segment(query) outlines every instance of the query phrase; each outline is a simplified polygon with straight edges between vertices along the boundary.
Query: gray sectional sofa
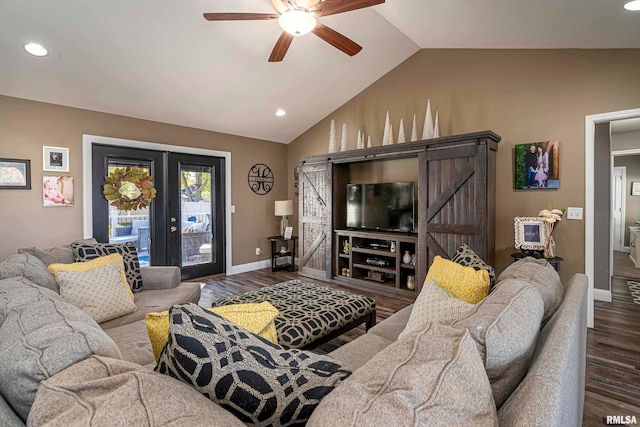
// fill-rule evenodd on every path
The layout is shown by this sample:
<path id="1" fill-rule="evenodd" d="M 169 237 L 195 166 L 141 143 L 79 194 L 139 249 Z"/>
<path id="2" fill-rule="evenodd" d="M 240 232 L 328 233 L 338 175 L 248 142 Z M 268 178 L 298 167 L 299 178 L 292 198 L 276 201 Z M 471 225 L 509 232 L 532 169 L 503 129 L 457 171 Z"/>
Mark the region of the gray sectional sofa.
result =
<path id="1" fill-rule="evenodd" d="M 564 287 L 546 261 L 527 258 L 512 265 L 501 275 L 489 296 L 467 317 L 448 327 L 430 321 L 419 330 L 400 336 L 410 318 L 413 305 L 399 311 L 357 339 L 329 354 L 353 373 L 322 400 L 309 421 L 309 426 L 374 425 L 442 425 L 573 426 L 581 425 L 584 396 L 587 306 L 587 277 L 577 273 Z M 199 301 L 199 284 L 180 283 L 177 269 L 153 267 L 143 270 L 144 291 L 136 294 L 137 312 L 98 325 L 47 287 L 47 278 L 24 253 L 0 263 L 0 373 L 0 425 L 100 425 L 244 425 L 237 418 L 182 382 L 150 370 L 155 365 L 144 325 L 144 314 L 149 311 L 161 311 L 176 303 Z M 526 350 L 514 361 L 504 361 L 502 355 L 519 346 Z M 531 344 L 515 342 L 514 336 L 533 336 Z M 16 343 L 29 341 L 29 352 Z M 79 333 L 84 337 L 81 344 L 73 338 Z M 15 325 L 32 325 L 34 330 L 22 328 Z M 20 363 L 10 359 L 20 353 Z M 33 363 L 33 347 L 39 352 Z M 504 386 L 505 377 L 512 382 Z"/>

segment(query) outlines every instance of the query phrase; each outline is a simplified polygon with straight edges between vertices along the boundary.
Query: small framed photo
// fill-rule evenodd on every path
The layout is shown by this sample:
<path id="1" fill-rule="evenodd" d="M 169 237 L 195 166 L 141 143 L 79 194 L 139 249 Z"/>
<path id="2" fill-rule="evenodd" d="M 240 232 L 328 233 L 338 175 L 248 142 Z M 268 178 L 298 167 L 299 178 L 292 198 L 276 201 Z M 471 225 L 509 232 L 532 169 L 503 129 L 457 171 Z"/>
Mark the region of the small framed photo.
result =
<path id="1" fill-rule="evenodd" d="M 47 146 L 43 146 L 43 170 L 46 171 L 69 172 L 69 148 Z"/>
<path id="2" fill-rule="evenodd" d="M 640 196 L 640 181 L 633 181 L 631 184 L 631 195 L 634 196 Z"/>
<path id="3" fill-rule="evenodd" d="M 0 189 L 31 189 L 31 175 L 30 160 L 26 159 L 16 159 L 0 158 Z"/>
<path id="4" fill-rule="evenodd" d="M 285 230 L 284 236 L 283 236 L 285 240 L 290 240 L 292 236 L 293 227 L 286 227 Z"/>
<path id="5" fill-rule="evenodd" d="M 540 250 L 544 250 L 546 242 L 546 230 L 544 221 L 538 217 L 514 217 L 515 241 L 515 245 L 516 249 Z"/>
<path id="6" fill-rule="evenodd" d="M 514 146 L 514 189 L 519 190 L 559 189 L 560 185 L 559 172 L 560 167 L 559 144 L 559 140 L 550 140 L 548 141 L 535 142 L 524 144 L 519 144 Z"/>
<path id="7" fill-rule="evenodd" d="M 73 177 L 67 176 L 43 176 L 43 207 L 70 207 L 74 206 L 74 181 Z"/>

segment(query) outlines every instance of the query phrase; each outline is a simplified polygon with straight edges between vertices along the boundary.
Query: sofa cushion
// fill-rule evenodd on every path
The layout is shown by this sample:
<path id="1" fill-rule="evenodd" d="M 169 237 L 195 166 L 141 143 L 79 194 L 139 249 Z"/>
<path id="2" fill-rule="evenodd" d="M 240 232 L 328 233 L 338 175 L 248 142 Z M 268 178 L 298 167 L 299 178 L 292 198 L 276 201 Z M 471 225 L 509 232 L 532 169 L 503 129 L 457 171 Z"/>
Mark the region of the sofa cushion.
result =
<path id="1" fill-rule="evenodd" d="M 39 388 L 29 418 L 29 425 L 84 426 L 200 426 L 244 426 L 241 422 L 227 411 L 212 403 L 202 395 L 185 384 L 132 363 L 104 357 L 92 356 L 60 372 L 43 382 Z"/>
<path id="2" fill-rule="evenodd" d="M 0 426 L 7 427 L 24 427 L 24 423 L 17 415 L 0 394 Z"/>
<path id="3" fill-rule="evenodd" d="M 39 383 L 69 366 L 94 354 L 117 358 L 121 358 L 121 354 L 116 345 L 88 315 L 78 308 L 62 300 L 60 296 L 25 279 L 0 279 L 0 303 L 5 317 L 0 327 L 0 379 L 0 392 L 9 404 L 22 419 L 26 420 Z"/>
<path id="4" fill-rule="evenodd" d="M 426 323 L 430 321 L 434 321 L 441 324 L 450 325 L 467 315 L 474 306 L 474 305 L 452 296 L 444 289 L 438 286 L 435 280 L 429 280 L 422 289 L 416 300 L 405 328 L 398 338 L 400 338 L 416 329 L 420 328 Z"/>
<path id="5" fill-rule="evenodd" d="M 347 369 L 353 372 L 364 365 L 379 352 L 395 342 L 395 340 L 391 340 L 375 334 L 367 333 L 354 340 L 347 342 L 328 354 L 341 363 Z"/>
<path id="6" fill-rule="evenodd" d="M 7 258 L 0 263 L 0 279 L 4 279 L 18 276 L 22 276 L 39 285 L 59 293 L 58 285 L 53 276 L 48 270 L 46 265 L 38 258 L 32 255 L 26 253 L 22 254 L 13 255 Z"/>
<path id="7" fill-rule="evenodd" d="M 145 319 L 146 314 L 150 312 L 158 312 L 167 310 L 174 305 L 189 302 L 198 303 L 201 294 L 200 283 L 194 283 L 184 282 L 173 288 L 167 289 L 145 289 L 141 292 L 135 293 L 135 302 L 137 310 L 124 316 L 101 323 L 100 326 L 105 330 L 135 322 Z"/>
<path id="8" fill-rule="evenodd" d="M 542 299 L 534 286 L 522 281 L 511 280 L 509 284 L 504 284 L 498 287 L 484 300 L 473 308 L 469 316 L 454 323 L 454 327 L 468 330 L 476 342 L 488 375 L 497 409 L 501 406 L 525 376 L 536 344 L 544 309 Z"/>
<path id="9" fill-rule="evenodd" d="M 470 248 L 467 244 L 462 244 L 450 260 L 464 266 L 472 267 L 476 270 L 486 270 L 489 276 L 491 286 L 495 283 L 496 276 L 494 268 L 488 264 Z"/>
<path id="10" fill-rule="evenodd" d="M 535 286 L 540 293 L 544 304 L 544 315 L 542 323 L 544 325 L 554 313 L 563 301 L 564 291 L 560 277 L 551 264 L 544 259 L 536 259 L 532 257 L 526 257 L 511 264 L 502 272 L 498 278 L 496 286 L 501 286 L 503 282 L 509 279 L 518 279 L 523 280 Z"/>
<path id="11" fill-rule="evenodd" d="M 134 295 L 130 288 L 125 275 L 123 259 L 119 254 L 112 254 L 101 257 L 85 262 L 78 262 L 66 264 L 55 263 L 48 266 L 48 270 L 55 276 L 60 272 L 89 272 L 99 267 L 107 265 L 116 265 L 118 268 L 120 286 L 124 289 L 132 302 L 134 299 Z"/>
<path id="12" fill-rule="evenodd" d="M 122 355 L 122 359 L 134 363 L 145 366 L 146 365 L 152 364 L 151 369 L 155 368 L 156 362 L 148 336 L 144 319 L 139 321 L 105 330 L 105 333 L 113 340 L 120 350 Z"/>
<path id="13" fill-rule="evenodd" d="M 324 399 L 313 414 L 307 426 L 418 426 L 427 425 L 450 426 L 497 426 L 496 410 L 492 397 L 490 385 L 474 342 L 468 332 L 432 322 L 422 329 L 405 336 L 381 351 Z"/>
<path id="14" fill-rule="evenodd" d="M 156 370 L 186 382 L 232 413 L 244 422 L 259 425 L 279 425 L 304 424 L 320 401 L 351 373 L 344 369 L 332 358 L 294 349 L 289 350 L 254 335 L 224 319 L 194 304 L 185 304 L 172 307 L 170 311 L 169 340 L 160 357 Z"/>
<path id="15" fill-rule="evenodd" d="M 92 244 L 80 242 L 75 242 L 71 244 L 73 251 L 75 262 L 86 262 L 102 256 L 113 254 L 118 254 L 122 256 L 124 264 L 125 275 L 132 291 L 137 292 L 141 291 L 143 286 L 137 250 L 134 243 L 130 242 L 123 244 L 110 244 L 100 243 Z"/>
<path id="16" fill-rule="evenodd" d="M 60 287 L 60 295 L 68 302 L 80 308 L 88 314 L 98 323 L 113 319 L 135 311 L 136 307 L 133 301 L 123 287 L 120 274 L 123 266 L 116 264 L 106 264 L 84 271 L 67 271 L 63 270 L 56 272 L 56 278 Z"/>
<path id="17" fill-rule="evenodd" d="M 429 280 L 435 280 L 440 287 L 448 291 L 453 297 L 461 299 L 471 304 L 475 304 L 482 300 L 488 294 L 490 286 L 489 276 L 486 270 L 481 270 L 477 271 L 472 267 L 466 267 L 443 258 L 437 255 L 428 271 L 425 283 Z"/>
<path id="18" fill-rule="evenodd" d="M 19 254 L 29 254 L 38 258 L 47 266 L 54 263 L 61 263 L 66 264 L 74 262 L 74 257 L 71 245 L 66 245 L 64 246 L 60 246 L 47 249 L 43 249 L 38 247 L 21 248 L 17 250 Z M 93 238 L 76 240 L 74 243 L 97 244 L 97 241 Z"/>
<path id="19" fill-rule="evenodd" d="M 370 334 L 374 334 L 393 341 L 397 340 L 400 334 L 405 328 L 414 305 L 412 304 L 396 312 L 372 328 L 366 333 Z"/>

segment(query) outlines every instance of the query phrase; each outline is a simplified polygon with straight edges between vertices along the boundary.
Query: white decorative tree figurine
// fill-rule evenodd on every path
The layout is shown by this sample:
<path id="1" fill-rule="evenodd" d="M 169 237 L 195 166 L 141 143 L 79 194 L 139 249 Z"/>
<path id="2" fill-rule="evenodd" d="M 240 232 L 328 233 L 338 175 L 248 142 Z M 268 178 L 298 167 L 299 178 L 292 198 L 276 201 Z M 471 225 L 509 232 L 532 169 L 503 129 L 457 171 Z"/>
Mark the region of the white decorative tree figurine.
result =
<path id="1" fill-rule="evenodd" d="M 347 149 L 347 126 L 345 122 L 342 123 L 342 128 L 340 146 L 340 151 L 346 151 Z"/>
<path id="2" fill-rule="evenodd" d="M 424 140 L 428 139 L 433 138 L 434 134 L 433 118 L 432 116 L 430 102 L 429 98 L 427 105 L 427 109 L 425 115 L 425 121 L 423 129 L 422 138 Z"/>
<path id="3" fill-rule="evenodd" d="M 439 121 L 438 114 L 438 110 L 436 110 L 434 126 L 434 138 L 439 138 L 440 136 Z"/>
<path id="4" fill-rule="evenodd" d="M 406 142 L 406 138 L 405 133 L 403 120 L 401 117 L 400 126 L 397 144 L 398 142 L 398 144 Z"/>
<path id="5" fill-rule="evenodd" d="M 418 140 L 418 136 L 416 120 L 416 115 L 414 114 L 413 118 L 413 122 L 410 141 L 413 142 Z"/>
<path id="6" fill-rule="evenodd" d="M 394 126 L 390 125 L 389 136 L 389 140 L 388 144 L 391 145 L 395 144 L 394 138 L 393 135 L 393 127 Z"/>
<path id="7" fill-rule="evenodd" d="M 332 118 L 330 127 L 329 144 L 328 153 L 333 153 L 337 151 L 336 134 L 335 119 L 334 121 Z"/>
<path id="8" fill-rule="evenodd" d="M 389 112 L 387 112 L 386 115 L 385 125 L 384 129 L 382 145 L 385 146 L 385 145 L 389 145 L 390 131 L 390 123 Z"/>
<path id="9" fill-rule="evenodd" d="M 359 130 L 358 129 L 357 139 L 357 143 L 356 147 L 357 149 L 361 149 L 364 148 L 364 137 L 363 133 Z"/>
<path id="10" fill-rule="evenodd" d="M 369 134 L 368 137 L 367 148 L 371 148 L 373 147 L 371 137 Z"/>

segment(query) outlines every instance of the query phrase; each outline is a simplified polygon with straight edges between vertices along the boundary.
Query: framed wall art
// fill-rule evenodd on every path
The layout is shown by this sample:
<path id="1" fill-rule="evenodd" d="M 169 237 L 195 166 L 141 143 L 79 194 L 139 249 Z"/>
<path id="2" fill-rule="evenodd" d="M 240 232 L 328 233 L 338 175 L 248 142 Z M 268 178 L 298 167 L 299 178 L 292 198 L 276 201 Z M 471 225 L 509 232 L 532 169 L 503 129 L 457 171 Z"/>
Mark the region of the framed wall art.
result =
<path id="1" fill-rule="evenodd" d="M 538 217 L 514 217 L 515 241 L 515 245 L 516 249 L 539 250 L 544 250 L 546 242 L 546 231 L 544 221 Z"/>
<path id="2" fill-rule="evenodd" d="M 633 181 L 631 184 L 631 195 L 634 196 L 640 196 L 640 181 Z"/>
<path id="3" fill-rule="evenodd" d="M 31 189 L 31 175 L 30 160 L 26 159 L 18 159 L 0 158 L 0 189 Z"/>
<path id="4" fill-rule="evenodd" d="M 43 207 L 69 207 L 74 206 L 74 182 L 73 177 L 67 176 L 43 176 Z"/>
<path id="5" fill-rule="evenodd" d="M 69 148 L 47 146 L 43 146 L 43 170 L 46 171 L 69 172 Z"/>
<path id="6" fill-rule="evenodd" d="M 546 141 L 515 145 L 514 152 L 514 189 L 522 190 L 535 189 L 558 189 L 560 185 L 559 176 L 559 140 Z"/>

